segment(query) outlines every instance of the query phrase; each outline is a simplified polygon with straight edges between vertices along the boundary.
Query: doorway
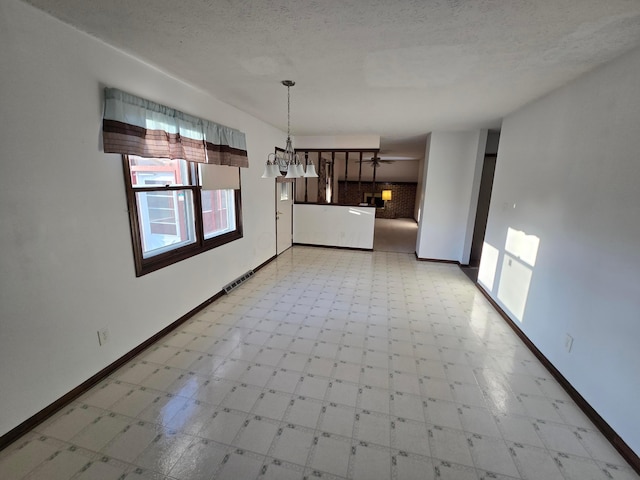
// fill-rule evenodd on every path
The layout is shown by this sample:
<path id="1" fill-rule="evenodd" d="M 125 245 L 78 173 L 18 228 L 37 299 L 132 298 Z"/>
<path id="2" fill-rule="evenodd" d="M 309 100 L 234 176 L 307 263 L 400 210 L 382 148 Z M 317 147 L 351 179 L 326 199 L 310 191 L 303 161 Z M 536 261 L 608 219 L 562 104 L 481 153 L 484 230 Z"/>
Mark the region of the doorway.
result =
<path id="1" fill-rule="evenodd" d="M 474 229 L 470 254 L 469 266 L 473 268 L 478 268 L 480 261 L 488 217 L 491 195 L 496 164 L 496 154 L 486 154 L 484 161 L 481 179 Z"/>
<path id="2" fill-rule="evenodd" d="M 475 283 L 477 280 L 488 218 L 494 176 L 496 164 L 497 154 L 485 154 L 480 185 L 472 242 L 470 253 L 469 264 L 461 267 L 464 273 Z"/>
<path id="3" fill-rule="evenodd" d="M 416 250 L 416 246 L 418 226 L 417 222 L 411 218 L 398 218 L 394 219 L 376 218 L 375 221 L 373 250 L 378 251 L 402 253 L 414 254 Z"/>

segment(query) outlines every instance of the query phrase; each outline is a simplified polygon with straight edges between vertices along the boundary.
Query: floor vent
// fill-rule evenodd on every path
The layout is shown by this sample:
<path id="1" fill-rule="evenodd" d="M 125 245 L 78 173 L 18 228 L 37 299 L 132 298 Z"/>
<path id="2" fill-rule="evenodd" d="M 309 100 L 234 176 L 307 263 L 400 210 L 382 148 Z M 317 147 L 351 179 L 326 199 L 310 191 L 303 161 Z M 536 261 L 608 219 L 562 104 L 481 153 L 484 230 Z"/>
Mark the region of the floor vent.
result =
<path id="1" fill-rule="evenodd" d="M 227 294 L 231 291 L 236 288 L 254 275 L 254 270 L 250 270 L 244 274 L 225 286 L 223 289 L 225 293 L 226 294 Z"/>

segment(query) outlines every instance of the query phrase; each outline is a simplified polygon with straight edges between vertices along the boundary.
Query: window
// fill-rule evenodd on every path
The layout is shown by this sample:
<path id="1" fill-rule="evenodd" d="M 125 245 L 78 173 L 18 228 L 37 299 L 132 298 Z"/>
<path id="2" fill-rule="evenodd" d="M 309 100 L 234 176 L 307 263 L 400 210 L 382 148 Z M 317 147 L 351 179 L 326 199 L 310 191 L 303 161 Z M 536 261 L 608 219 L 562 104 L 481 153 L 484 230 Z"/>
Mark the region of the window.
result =
<path id="1" fill-rule="evenodd" d="M 241 204 L 240 189 L 214 190 L 203 190 L 201 186 L 200 165 L 182 160 L 174 160 L 123 155 L 126 188 L 129 207 L 136 275 L 143 275 L 242 237 Z"/>
<path id="2" fill-rule="evenodd" d="M 223 190 L 207 191 L 203 190 L 201 193 L 202 197 L 202 210 L 204 233 L 204 238 L 207 239 L 235 230 L 236 225 L 233 205 L 234 201 L 234 190 Z"/>
<path id="3" fill-rule="evenodd" d="M 285 201 L 290 199 L 290 197 L 291 183 L 287 182 L 283 182 L 278 184 L 280 187 L 280 201 Z"/>

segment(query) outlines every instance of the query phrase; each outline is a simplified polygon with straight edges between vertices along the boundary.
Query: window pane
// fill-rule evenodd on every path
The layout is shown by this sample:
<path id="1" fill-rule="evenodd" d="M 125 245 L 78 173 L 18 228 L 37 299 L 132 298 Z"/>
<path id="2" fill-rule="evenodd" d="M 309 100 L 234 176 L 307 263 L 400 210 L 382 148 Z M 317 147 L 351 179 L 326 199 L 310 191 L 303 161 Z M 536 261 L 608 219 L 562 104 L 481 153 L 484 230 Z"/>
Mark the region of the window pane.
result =
<path id="1" fill-rule="evenodd" d="M 235 201 L 234 190 L 201 190 L 202 208 L 202 214 L 205 240 L 236 229 L 235 217 Z"/>
<path id="2" fill-rule="evenodd" d="M 130 169 L 131 173 L 131 182 L 133 187 L 140 187 L 160 185 L 164 186 L 169 185 L 173 186 L 178 185 L 189 185 L 188 165 L 186 161 L 182 160 L 157 159 L 153 158 L 145 158 L 133 156 L 129 156 Z"/>
<path id="3" fill-rule="evenodd" d="M 138 211 L 140 234 L 144 259 L 186 245 L 191 244 L 196 241 L 192 191 L 188 190 L 178 190 L 176 191 L 166 191 L 136 192 L 136 199 Z"/>
<path id="4" fill-rule="evenodd" d="M 287 182 L 282 182 L 284 183 L 279 183 L 280 187 L 280 200 L 283 201 L 289 200 L 290 196 L 290 188 L 291 183 Z"/>

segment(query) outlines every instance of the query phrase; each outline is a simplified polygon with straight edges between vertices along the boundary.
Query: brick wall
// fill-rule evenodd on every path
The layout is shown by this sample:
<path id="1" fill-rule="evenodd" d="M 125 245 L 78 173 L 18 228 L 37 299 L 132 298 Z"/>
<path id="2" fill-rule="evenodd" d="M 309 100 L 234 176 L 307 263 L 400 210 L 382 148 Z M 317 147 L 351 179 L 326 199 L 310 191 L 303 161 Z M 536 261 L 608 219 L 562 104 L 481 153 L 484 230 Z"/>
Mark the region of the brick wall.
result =
<path id="1" fill-rule="evenodd" d="M 376 193 L 379 194 L 384 190 L 392 190 L 392 200 L 386 202 L 385 208 L 380 208 L 376 209 L 376 218 L 413 218 L 417 188 L 417 183 L 382 183 L 376 182 Z M 338 203 L 348 205 L 356 205 L 364 201 L 364 194 L 372 192 L 372 182 L 362 182 L 359 191 L 358 182 L 349 182 L 339 181 Z"/>

